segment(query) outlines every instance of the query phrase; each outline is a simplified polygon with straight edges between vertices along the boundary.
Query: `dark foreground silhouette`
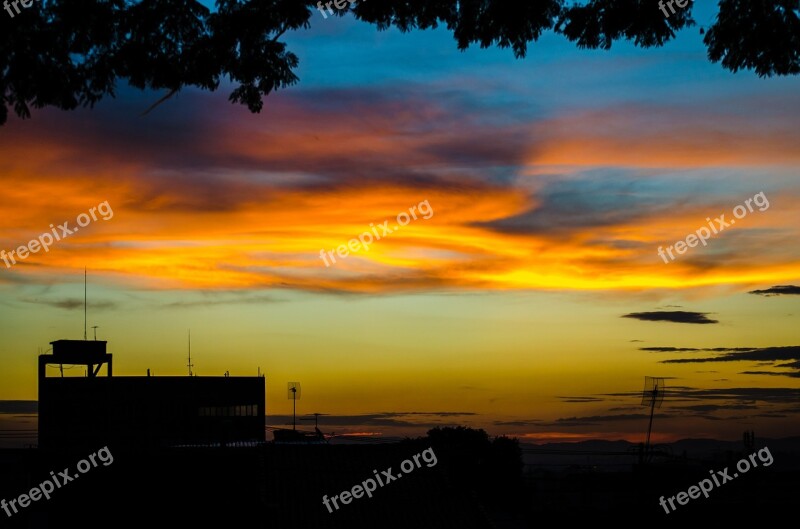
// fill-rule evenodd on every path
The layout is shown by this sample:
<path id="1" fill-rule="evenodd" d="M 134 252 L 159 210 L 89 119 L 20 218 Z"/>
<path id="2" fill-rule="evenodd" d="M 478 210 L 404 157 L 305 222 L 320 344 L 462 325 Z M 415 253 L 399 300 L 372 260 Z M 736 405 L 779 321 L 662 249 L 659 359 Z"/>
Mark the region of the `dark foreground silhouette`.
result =
<path id="1" fill-rule="evenodd" d="M 775 462 L 769 469 L 759 469 L 714 490 L 709 499 L 696 499 L 668 514 L 658 504 L 659 497 L 684 490 L 709 474 L 706 466 L 676 463 L 635 466 L 620 472 L 602 472 L 589 468 L 558 472 L 535 466 L 524 473 L 518 441 L 505 438 L 490 439 L 483 431 L 464 428 L 436 428 L 423 438 L 385 445 L 267 444 L 247 447 L 183 448 L 137 450 L 108 448 L 114 459 L 112 464 L 99 465 L 53 492 L 49 501 L 43 498 L 10 517 L 0 510 L 2 527 L 121 527 L 170 524 L 182 527 L 241 527 L 358 528 L 530 528 L 553 523 L 610 521 L 624 527 L 646 520 L 657 527 L 692 521 L 724 522 L 769 519 L 789 511 L 800 488 L 798 471 L 781 469 L 788 456 L 774 451 Z M 55 473 L 71 468 L 88 452 L 27 449 L 0 451 L 0 499 L 15 499 Z M 396 475 L 401 462 L 429 448 L 438 460 L 432 467 L 425 464 L 375 491 L 371 498 L 364 496 L 330 512 L 323 504 L 323 496 L 337 496 L 390 467 Z"/>

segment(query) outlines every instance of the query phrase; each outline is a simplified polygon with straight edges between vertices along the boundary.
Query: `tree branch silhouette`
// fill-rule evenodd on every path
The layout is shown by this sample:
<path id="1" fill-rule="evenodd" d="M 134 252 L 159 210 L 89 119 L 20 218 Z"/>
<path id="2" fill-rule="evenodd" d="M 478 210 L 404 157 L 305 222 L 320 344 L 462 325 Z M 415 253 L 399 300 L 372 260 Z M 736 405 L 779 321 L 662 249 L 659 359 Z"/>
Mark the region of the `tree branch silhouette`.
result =
<path id="1" fill-rule="evenodd" d="M 14 17 L 0 15 L 0 124 L 7 122 L 9 110 L 26 119 L 34 108 L 56 107 L 67 111 L 81 106 L 90 107 L 106 97 L 114 97 L 117 83 L 124 82 L 136 88 L 169 91 L 167 96 L 148 109 L 145 114 L 187 86 L 216 91 L 223 79 L 234 85 L 228 100 L 247 106 L 251 112 L 261 112 L 264 96 L 299 82 L 294 72 L 300 61 L 280 39 L 289 31 L 309 27 L 317 4 L 310 0 L 217 0 L 213 11 L 196 1 L 152 0 L 40 0 Z M 525 58 L 529 45 L 546 32 L 560 34 L 580 48 L 610 49 L 615 41 L 629 41 L 642 48 L 663 46 L 681 30 L 694 25 L 691 4 L 666 19 L 654 0 L 586 0 L 566 6 L 566 0 L 530 0 L 521 4 L 500 0 L 391 0 L 368 2 L 360 1 L 350 10 L 357 19 L 375 25 L 379 31 L 394 27 L 403 32 L 442 26 L 452 32 L 460 51 L 470 46 L 511 48 L 516 57 Z M 703 36 L 710 60 L 731 71 L 753 70 L 760 76 L 800 74 L 800 0 L 719 0 L 719 15 Z M 347 9 L 335 13 L 344 17 Z"/>

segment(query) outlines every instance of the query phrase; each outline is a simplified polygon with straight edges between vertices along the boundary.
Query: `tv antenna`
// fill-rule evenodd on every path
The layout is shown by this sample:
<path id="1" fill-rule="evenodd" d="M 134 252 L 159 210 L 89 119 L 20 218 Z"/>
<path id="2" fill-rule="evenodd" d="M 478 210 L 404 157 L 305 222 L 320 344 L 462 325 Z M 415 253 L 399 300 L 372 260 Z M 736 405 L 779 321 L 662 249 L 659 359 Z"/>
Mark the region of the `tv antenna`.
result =
<path id="1" fill-rule="evenodd" d="M 315 431 L 319 439 L 327 443 L 329 443 L 324 434 L 318 427 L 318 417 L 322 415 L 327 415 L 325 414 L 317 413 L 308 414 L 314 416 L 315 426 Z M 312 419 L 309 417 L 307 418 L 301 418 L 301 420 L 308 421 Z"/>
<path id="2" fill-rule="evenodd" d="M 187 366 L 189 370 L 189 377 L 193 376 L 192 368 L 194 367 L 191 360 L 191 332 L 189 329 L 188 334 L 188 361 Z"/>
<path id="3" fill-rule="evenodd" d="M 293 401 L 293 430 L 297 431 L 296 430 L 296 401 L 300 399 L 301 395 L 301 387 L 299 382 L 288 382 L 288 398 Z"/>
<path id="4" fill-rule="evenodd" d="M 308 414 L 314 416 L 315 425 L 315 429 L 319 428 L 318 427 L 318 418 L 320 415 L 324 415 L 325 414 L 317 413 Z M 311 420 L 310 416 L 309 418 L 302 418 L 301 416 L 301 420 L 309 421 Z"/>
<path id="5" fill-rule="evenodd" d="M 645 384 L 642 396 L 642 400 L 641 404 L 644 406 L 650 406 L 650 415 L 644 451 L 644 456 L 649 458 L 650 442 L 655 407 L 660 408 L 663 402 L 665 394 L 665 379 L 660 377 L 653 377 L 645 376 Z"/>

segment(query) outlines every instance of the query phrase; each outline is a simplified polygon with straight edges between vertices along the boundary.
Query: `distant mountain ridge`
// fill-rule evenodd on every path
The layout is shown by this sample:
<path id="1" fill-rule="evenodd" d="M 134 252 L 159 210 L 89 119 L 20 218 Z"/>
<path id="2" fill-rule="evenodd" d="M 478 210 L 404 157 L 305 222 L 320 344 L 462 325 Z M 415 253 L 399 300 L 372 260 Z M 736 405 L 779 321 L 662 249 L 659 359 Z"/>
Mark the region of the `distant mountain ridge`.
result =
<path id="1" fill-rule="evenodd" d="M 654 457 L 654 462 L 683 461 L 689 464 L 720 467 L 767 446 L 774 459 L 772 469 L 784 471 L 800 469 L 800 435 L 778 439 L 756 438 L 753 451 L 746 449 L 742 441 L 729 441 L 699 438 L 688 438 L 669 443 L 660 443 L 653 445 L 653 450 L 659 454 L 667 454 Z M 638 460 L 639 444 L 623 440 L 610 441 L 597 439 L 575 442 L 565 442 L 538 444 L 520 443 L 523 450 L 523 459 L 528 468 L 545 468 L 553 470 L 578 469 L 590 469 L 606 471 L 626 471 Z"/>

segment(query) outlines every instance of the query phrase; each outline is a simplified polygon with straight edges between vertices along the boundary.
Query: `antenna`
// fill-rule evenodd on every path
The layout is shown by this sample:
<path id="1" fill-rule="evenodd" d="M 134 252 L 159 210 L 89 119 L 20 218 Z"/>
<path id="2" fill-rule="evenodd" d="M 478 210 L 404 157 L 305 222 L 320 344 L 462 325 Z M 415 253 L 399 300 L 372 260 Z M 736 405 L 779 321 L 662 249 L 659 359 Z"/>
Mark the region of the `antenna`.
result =
<path id="1" fill-rule="evenodd" d="M 189 369 L 189 377 L 193 376 L 192 368 L 194 367 L 191 360 L 191 332 L 189 329 L 188 334 L 188 361 L 187 366 Z"/>
<path id="2" fill-rule="evenodd" d="M 317 413 L 308 414 L 314 416 L 315 425 L 315 429 L 319 428 L 318 427 L 318 418 L 320 415 L 324 415 L 325 414 Z M 301 421 L 305 420 L 309 421 L 312 419 L 310 418 L 302 418 L 301 416 Z"/>
<path id="3" fill-rule="evenodd" d="M 85 266 L 84 289 L 84 340 L 87 341 L 87 270 Z"/>
<path id="4" fill-rule="evenodd" d="M 293 430 L 297 431 L 296 430 L 296 401 L 300 399 L 301 395 L 301 387 L 299 382 L 288 382 L 288 398 L 293 401 Z"/>
<path id="5" fill-rule="evenodd" d="M 663 402 L 666 390 L 665 391 L 665 378 L 645 376 L 645 384 L 642 396 L 642 400 L 641 404 L 644 406 L 651 406 L 650 415 L 643 457 L 649 457 L 650 441 L 655 407 L 660 408 Z"/>
<path id="6" fill-rule="evenodd" d="M 92 326 L 92 327 L 94 331 L 94 339 L 96 342 L 96 329 L 100 326 L 94 325 L 96 326 Z"/>
<path id="7" fill-rule="evenodd" d="M 327 415 L 325 414 L 317 413 L 313 413 L 314 419 L 315 423 L 315 428 L 314 428 L 318 438 L 323 442 L 328 443 L 324 433 L 318 428 L 318 417 L 322 415 Z M 310 418 L 300 418 L 303 420 L 310 421 Z"/>

